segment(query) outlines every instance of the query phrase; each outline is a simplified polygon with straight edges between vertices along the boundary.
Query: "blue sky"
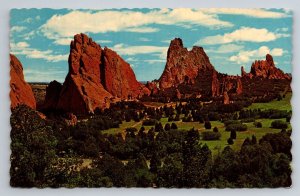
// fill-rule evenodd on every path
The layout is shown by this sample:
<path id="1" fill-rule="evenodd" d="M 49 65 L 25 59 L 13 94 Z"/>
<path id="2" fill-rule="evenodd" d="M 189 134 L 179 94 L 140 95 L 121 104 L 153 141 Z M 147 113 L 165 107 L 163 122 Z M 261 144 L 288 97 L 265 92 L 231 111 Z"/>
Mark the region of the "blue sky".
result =
<path id="1" fill-rule="evenodd" d="M 114 50 L 131 64 L 138 80 L 147 81 L 159 78 L 165 66 L 167 51 L 170 41 L 176 37 L 181 37 L 185 45 L 189 50 L 194 45 L 202 46 L 206 52 L 217 71 L 235 75 L 240 74 L 240 67 L 244 65 L 246 72 L 250 70 L 251 65 L 254 60 L 264 59 L 267 53 L 272 53 L 276 66 L 284 71 L 290 73 L 292 69 L 291 63 L 292 53 L 292 11 L 281 9 L 189 9 L 118 9 L 105 10 L 33 9 L 11 9 L 11 24 L 10 41 L 11 53 L 15 54 L 23 64 L 25 79 L 29 82 L 48 82 L 55 80 L 63 82 L 68 71 L 68 64 L 69 44 L 75 34 L 80 33 L 86 33 L 102 47 L 106 46 Z"/>

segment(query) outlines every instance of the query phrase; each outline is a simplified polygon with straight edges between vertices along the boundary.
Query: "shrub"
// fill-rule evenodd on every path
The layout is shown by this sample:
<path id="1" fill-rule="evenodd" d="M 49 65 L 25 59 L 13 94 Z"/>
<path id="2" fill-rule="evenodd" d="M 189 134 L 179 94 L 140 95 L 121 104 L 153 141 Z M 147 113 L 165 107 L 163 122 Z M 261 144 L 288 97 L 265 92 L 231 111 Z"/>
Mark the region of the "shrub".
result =
<path id="1" fill-rule="evenodd" d="M 174 120 L 173 116 L 169 116 L 168 118 L 168 122 L 170 122 L 174 121 Z"/>
<path id="2" fill-rule="evenodd" d="M 187 115 L 189 116 L 183 117 L 182 121 L 185 122 L 192 122 L 192 120 L 193 120 L 191 115 Z"/>
<path id="3" fill-rule="evenodd" d="M 144 126 L 154 126 L 156 124 L 157 120 L 155 119 L 145 119 L 142 124 Z"/>
<path id="4" fill-rule="evenodd" d="M 253 125 L 257 128 L 262 128 L 262 123 L 260 122 L 254 122 Z"/>
<path id="5" fill-rule="evenodd" d="M 234 144 L 234 142 L 232 138 L 228 138 L 227 141 L 228 144 L 230 145 Z"/>
<path id="6" fill-rule="evenodd" d="M 214 127 L 213 130 L 213 132 L 219 132 L 218 128 L 216 127 Z"/>
<path id="7" fill-rule="evenodd" d="M 236 139 L 236 131 L 235 130 L 231 130 L 230 137 L 230 138 L 235 139 Z"/>
<path id="8" fill-rule="evenodd" d="M 173 121 L 179 121 L 180 119 L 180 118 L 179 114 L 177 114 L 174 119 Z"/>
<path id="9" fill-rule="evenodd" d="M 237 131 L 246 131 L 247 129 L 247 125 L 245 124 L 229 124 L 226 128 L 225 130 L 228 131 L 234 131 L 232 130 Z"/>
<path id="10" fill-rule="evenodd" d="M 171 129 L 178 129 L 177 125 L 174 123 L 171 124 Z"/>
<path id="11" fill-rule="evenodd" d="M 164 130 L 167 131 L 169 131 L 171 128 L 170 124 L 168 123 L 166 124 L 165 125 Z"/>
<path id="12" fill-rule="evenodd" d="M 211 129 L 211 125 L 210 121 L 205 121 L 204 125 L 205 129 Z"/>
<path id="13" fill-rule="evenodd" d="M 162 124 L 159 122 L 160 123 L 156 123 L 155 126 L 155 131 L 158 132 L 164 131 Z"/>
<path id="14" fill-rule="evenodd" d="M 251 143 L 254 144 L 252 145 L 257 144 L 257 139 L 255 135 L 252 135 L 252 138 Z"/>
<path id="15" fill-rule="evenodd" d="M 271 127 L 277 129 L 287 129 L 288 127 L 287 123 L 281 120 L 276 120 L 271 123 Z"/>
<path id="16" fill-rule="evenodd" d="M 202 139 L 206 141 L 211 140 L 219 140 L 221 136 L 221 134 L 219 132 L 205 131 L 203 132 L 202 133 Z"/>

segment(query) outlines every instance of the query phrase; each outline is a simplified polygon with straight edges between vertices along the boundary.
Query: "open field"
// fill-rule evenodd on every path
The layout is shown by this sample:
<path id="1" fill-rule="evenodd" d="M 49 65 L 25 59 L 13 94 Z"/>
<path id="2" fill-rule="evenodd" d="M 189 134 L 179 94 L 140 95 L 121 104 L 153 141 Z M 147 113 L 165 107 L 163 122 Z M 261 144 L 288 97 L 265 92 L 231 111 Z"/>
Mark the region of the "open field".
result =
<path id="1" fill-rule="evenodd" d="M 266 103 L 253 103 L 250 107 L 249 105 L 248 109 L 270 109 L 287 110 L 292 110 L 290 101 L 292 96 L 292 93 L 287 93 L 285 97 L 281 100 L 280 101 L 274 100 L 270 102 Z"/>
<path id="2" fill-rule="evenodd" d="M 261 122 L 263 126 L 262 128 L 256 128 L 253 124 L 253 122 L 248 123 L 244 123 L 248 127 L 247 131 L 241 132 L 237 132 L 237 137 L 232 146 L 233 150 L 239 150 L 245 139 L 248 137 L 251 139 L 252 135 L 256 135 L 257 141 L 262 138 L 265 134 L 270 133 L 276 133 L 281 131 L 280 129 L 276 129 L 270 128 L 272 122 L 276 119 L 257 119 L 256 122 Z M 212 129 L 216 126 L 221 134 L 220 140 L 210 141 L 206 141 L 200 140 L 200 143 L 207 144 L 210 149 L 214 155 L 221 151 L 228 145 L 227 140 L 230 136 L 230 132 L 226 131 L 223 123 L 219 121 L 211 121 Z M 132 121 L 128 122 L 123 122 L 120 127 L 121 128 L 116 128 L 110 129 L 103 131 L 103 133 L 112 134 L 122 133 L 123 137 L 125 136 L 125 132 L 126 128 L 131 127 L 135 127 L 138 131 L 142 126 L 142 122 L 137 122 Z M 182 129 L 189 130 L 193 128 L 198 129 L 200 133 L 207 130 L 204 128 L 204 124 L 200 124 L 199 122 L 186 122 L 179 121 L 175 122 L 179 128 L 177 129 Z M 171 123 L 173 122 L 168 122 L 168 118 L 162 118 L 160 121 L 163 126 L 167 123 Z M 152 126 L 145 126 L 147 132 Z M 288 129 L 292 129 L 290 123 Z M 281 119 L 279 120 L 285 121 L 285 119 Z"/>

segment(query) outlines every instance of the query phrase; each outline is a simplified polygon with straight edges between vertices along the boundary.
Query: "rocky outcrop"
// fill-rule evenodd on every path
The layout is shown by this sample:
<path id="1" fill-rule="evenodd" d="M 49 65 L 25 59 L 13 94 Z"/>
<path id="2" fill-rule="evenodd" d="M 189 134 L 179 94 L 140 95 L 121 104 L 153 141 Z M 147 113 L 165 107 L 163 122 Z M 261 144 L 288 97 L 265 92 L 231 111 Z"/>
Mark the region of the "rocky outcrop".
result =
<path id="1" fill-rule="evenodd" d="M 212 78 L 212 96 L 215 97 L 220 95 L 220 83 L 218 79 L 218 73 L 215 71 L 213 71 Z"/>
<path id="2" fill-rule="evenodd" d="M 226 105 L 230 103 L 230 99 L 228 94 L 226 90 L 223 94 L 223 104 L 227 104 Z"/>
<path id="3" fill-rule="evenodd" d="M 90 38 L 83 34 L 78 34 L 74 36 L 74 41 L 72 41 L 70 46 L 69 65 L 69 71 L 61 90 L 58 102 L 56 108 L 64 111 L 71 112 L 78 114 L 85 114 L 92 113 L 97 107 L 102 109 L 105 104 L 105 98 L 109 98 L 113 96 L 110 93 L 106 91 L 101 83 L 101 73 L 100 67 L 102 64 L 101 59 L 102 51 L 101 46 L 97 44 Z"/>
<path id="4" fill-rule="evenodd" d="M 245 71 L 243 66 L 241 66 L 241 77 L 245 77 L 252 78 L 253 77 L 252 74 L 248 73 Z"/>
<path id="5" fill-rule="evenodd" d="M 242 94 L 243 90 L 243 88 L 242 81 L 240 77 L 238 77 L 237 81 L 236 92 L 238 95 Z"/>
<path id="6" fill-rule="evenodd" d="M 10 83 L 10 88 L 11 88 L 10 92 L 11 108 L 15 108 L 17 106 L 21 104 L 24 104 L 34 109 L 36 108 L 36 102 L 32 89 L 29 84 L 25 81 L 23 73 L 23 67 L 21 63 L 17 58 L 17 57 L 11 54 L 10 55 L 10 78 L 11 76 Z"/>
<path id="7" fill-rule="evenodd" d="M 57 98 L 58 86 L 54 87 L 52 91 L 49 88 L 48 95 L 45 101 L 45 106 L 50 107 L 67 112 L 71 112 L 75 114 L 87 114 L 92 113 L 97 109 L 109 108 L 110 100 L 137 98 L 145 94 L 149 95 L 150 91 L 143 85 L 137 81 L 134 73 L 129 64 L 122 59 L 117 53 L 107 48 L 102 49 L 100 45 L 84 34 L 78 34 L 74 36 L 74 41 L 71 42 L 69 60 L 69 71 Z"/>
<path id="8" fill-rule="evenodd" d="M 177 99 L 181 99 L 182 96 L 179 90 L 177 88 L 176 91 L 176 97 Z"/>
<path id="9" fill-rule="evenodd" d="M 141 95 L 145 94 L 149 95 L 150 91 L 143 85 L 137 81 L 134 73 L 129 64 L 122 59 L 116 52 L 108 48 L 104 48 L 102 57 L 103 69 L 102 79 L 104 88 L 110 93 L 114 96 L 124 99 L 130 99 L 139 97 Z"/>
<path id="10" fill-rule="evenodd" d="M 168 51 L 167 56 L 167 60 L 165 68 L 159 80 L 159 86 L 164 89 L 166 88 L 175 87 L 184 82 L 194 83 L 194 79 L 198 76 L 199 73 L 214 69 L 209 60 L 209 58 L 204 51 L 202 47 L 194 46 L 191 51 L 184 47 L 183 48 L 183 43 L 180 38 L 176 38 L 171 41 Z"/>
<path id="11" fill-rule="evenodd" d="M 65 121 L 68 126 L 75 126 L 76 125 L 78 121 L 76 115 L 75 115 L 71 113 L 67 113 L 65 117 Z"/>
<path id="12" fill-rule="evenodd" d="M 48 86 L 46 88 L 45 104 L 42 107 L 42 108 L 55 109 L 59 100 L 60 93 L 63 85 L 55 80 L 51 82 L 50 82 Z"/>
<path id="13" fill-rule="evenodd" d="M 157 80 L 155 81 L 148 82 L 150 81 L 148 81 L 145 86 L 150 92 L 150 94 L 151 96 L 158 93 L 159 89 L 159 82 L 158 84 Z"/>
<path id="14" fill-rule="evenodd" d="M 276 68 L 274 63 L 273 58 L 270 54 L 267 54 L 266 56 L 266 60 L 260 60 L 253 62 L 252 67 L 251 65 L 251 70 L 249 74 L 245 73 L 242 72 L 242 76 L 251 78 L 255 77 L 271 79 L 286 79 L 290 80 L 291 79 L 290 75 L 286 74 L 281 70 L 278 68 Z"/>
<path id="15" fill-rule="evenodd" d="M 243 92 L 243 87 L 241 79 L 241 77 L 237 76 L 230 76 L 222 74 L 220 74 L 222 79 L 220 84 L 221 88 L 220 87 L 221 94 L 225 92 L 230 93 L 231 95 L 231 93 L 239 95 Z"/>
<path id="16" fill-rule="evenodd" d="M 169 88 L 179 88 L 179 92 L 182 94 L 187 95 L 195 93 L 202 96 L 207 97 L 213 97 L 222 96 L 225 91 L 229 93 L 242 94 L 242 83 L 240 77 L 234 76 L 230 76 L 223 74 L 218 73 L 210 62 L 209 58 L 206 54 L 202 47 L 194 46 L 192 50 L 190 51 L 183 47 L 182 39 L 176 38 L 171 41 L 167 56 L 167 62 L 164 70 L 159 80 L 159 84 L 160 90 L 165 90 Z"/>

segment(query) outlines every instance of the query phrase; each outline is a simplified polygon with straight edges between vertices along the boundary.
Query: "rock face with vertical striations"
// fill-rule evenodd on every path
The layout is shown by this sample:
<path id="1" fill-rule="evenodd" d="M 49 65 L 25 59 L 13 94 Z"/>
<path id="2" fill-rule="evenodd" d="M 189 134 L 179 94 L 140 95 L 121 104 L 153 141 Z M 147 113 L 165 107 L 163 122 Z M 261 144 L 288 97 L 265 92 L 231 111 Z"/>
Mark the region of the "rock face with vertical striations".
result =
<path id="1" fill-rule="evenodd" d="M 150 91 L 143 85 L 137 81 L 134 73 L 132 69 L 129 64 L 122 59 L 116 52 L 110 49 L 105 47 L 103 51 L 102 61 L 103 65 L 103 70 L 100 71 L 103 72 L 102 77 L 103 85 L 107 91 L 113 95 L 122 99 L 127 99 L 136 98 L 143 94 L 150 94 Z"/>
<path id="2" fill-rule="evenodd" d="M 17 58 L 17 57 L 11 54 L 10 55 L 10 78 L 11 76 L 10 83 L 10 88 L 11 88 L 10 92 L 11 108 L 15 108 L 17 106 L 21 104 L 24 104 L 34 109 L 36 108 L 36 102 L 32 89 L 29 84 L 25 81 L 23 73 L 23 67 L 21 63 Z"/>
<path id="3" fill-rule="evenodd" d="M 159 80 L 159 84 L 160 88 L 166 88 L 175 87 L 184 82 L 188 82 L 193 83 L 195 78 L 197 77 L 199 73 L 207 71 L 211 71 L 215 69 L 211 64 L 208 57 L 204 51 L 202 47 L 194 46 L 189 52 L 187 48 L 183 47 L 183 43 L 180 38 L 176 38 L 171 41 L 167 54 L 167 60 L 165 68 Z"/>
<path id="4" fill-rule="evenodd" d="M 83 34 L 78 34 L 74 36 L 74 41 L 72 41 L 70 46 L 69 65 L 69 71 L 67 75 L 64 83 L 61 90 L 58 102 L 56 108 L 64 111 L 71 112 L 78 114 L 85 114 L 92 113 L 97 107 L 102 109 L 105 104 L 105 99 L 113 96 L 110 93 L 106 91 L 101 83 L 101 71 L 100 67 L 102 64 L 101 59 L 102 51 L 101 47 L 90 38 Z"/>
<path id="5" fill-rule="evenodd" d="M 126 99 L 137 98 L 145 94 L 149 95 L 150 91 L 142 84 L 137 81 L 134 73 L 129 64 L 122 59 L 117 53 L 107 48 L 102 49 L 101 47 L 85 34 L 78 34 L 74 36 L 74 41 L 71 42 L 69 60 L 69 71 L 59 93 L 58 100 L 55 105 L 56 98 L 54 100 L 46 99 L 45 102 L 45 106 L 50 106 L 45 109 L 56 109 L 77 114 L 86 114 L 93 113 L 96 108 L 102 109 L 109 107 L 110 99 L 114 98 Z M 57 97 L 56 91 L 50 92 L 50 90 L 47 97 Z"/>
<path id="6" fill-rule="evenodd" d="M 160 89 L 165 90 L 169 88 L 179 88 L 180 93 L 187 95 L 195 94 L 198 95 L 202 95 L 206 97 L 213 97 L 222 96 L 224 91 L 240 94 L 242 93 L 242 85 L 241 81 L 237 80 L 237 77 L 233 77 L 218 73 L 210 62 L 209 58 L 206 54 L 202 47 L 194 46 L 190 52 L 185 47 L 184 49 L 182 41 L 180 38 L 176 38 L 171 41 L 167 56 L 167 62 L 164 70 L 159 80 L 159 85 Z"/>

